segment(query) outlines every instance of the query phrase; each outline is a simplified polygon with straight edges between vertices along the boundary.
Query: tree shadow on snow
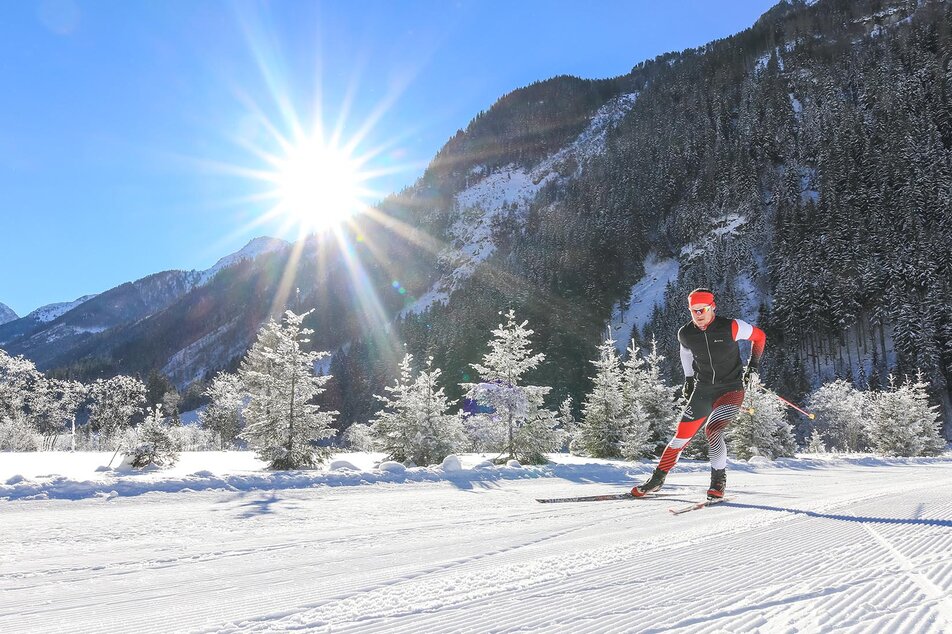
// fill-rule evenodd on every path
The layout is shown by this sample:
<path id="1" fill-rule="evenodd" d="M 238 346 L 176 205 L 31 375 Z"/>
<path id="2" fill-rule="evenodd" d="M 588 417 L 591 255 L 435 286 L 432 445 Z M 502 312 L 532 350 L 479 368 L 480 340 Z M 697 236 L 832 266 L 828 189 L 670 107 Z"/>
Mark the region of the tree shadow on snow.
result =
<path id="1" fill-rule="evenodd" d="M 815 518 L 864 523 L 910 525 L 934 526 L 952 528 L 952 520 L 946 519 L 912 518 L 897 518 L 862 516 L 824 513 L 793 508 L 763 505 L 738 502 L 726 502 L 722 505 L 732 507 L 756 509 L 802 515 Z"/>
<path id="2" fill-rule="evenodd" d="M 246 510 L 238 516 L 244 519 L 273 514 L 275 514 L 274 505 L 282 501 L 273 492 L 266 497 L 247 501 L 239 505 L 237 508 Z"/>

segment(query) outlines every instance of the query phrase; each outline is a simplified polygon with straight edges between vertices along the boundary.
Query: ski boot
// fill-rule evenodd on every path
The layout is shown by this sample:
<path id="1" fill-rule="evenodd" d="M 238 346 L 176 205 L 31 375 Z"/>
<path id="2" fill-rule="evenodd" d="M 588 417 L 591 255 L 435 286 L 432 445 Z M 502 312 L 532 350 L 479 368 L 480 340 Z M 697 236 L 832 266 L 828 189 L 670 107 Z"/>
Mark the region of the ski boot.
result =
<path id="1" fill-rule="evenodd" d="M 707 492 L 707 498 L 710 500 L 723 498 L 726 487 L 726 469 L 711 469 L 711 484 L 709 489 Z"/>
<path id="2" fill-rule="evenodd" d="M 655 469 L 651 477 L 642 485 L 634 487 L 631 491 L 632 496 L 637 497 L 642 497 L 649 493 L 652 493 L 659 490 L 662 486 L 666 476 L 666 472 L 659 469 Z"/>

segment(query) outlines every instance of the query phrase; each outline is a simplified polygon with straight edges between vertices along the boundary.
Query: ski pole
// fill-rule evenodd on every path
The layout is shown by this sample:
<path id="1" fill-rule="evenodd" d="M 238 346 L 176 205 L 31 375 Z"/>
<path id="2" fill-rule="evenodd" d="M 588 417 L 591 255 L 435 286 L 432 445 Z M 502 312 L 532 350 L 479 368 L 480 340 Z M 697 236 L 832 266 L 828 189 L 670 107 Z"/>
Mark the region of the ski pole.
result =
<path id="1" fill-rule="evenodd" d="M 786 399 L 776 394 L 774 394 L 779 400 L 788 406 L 798 411 L 806 416 L 811 420 L 815 419 L 815 414 L 807 412 L 796 405 L 792 403 Z"/>

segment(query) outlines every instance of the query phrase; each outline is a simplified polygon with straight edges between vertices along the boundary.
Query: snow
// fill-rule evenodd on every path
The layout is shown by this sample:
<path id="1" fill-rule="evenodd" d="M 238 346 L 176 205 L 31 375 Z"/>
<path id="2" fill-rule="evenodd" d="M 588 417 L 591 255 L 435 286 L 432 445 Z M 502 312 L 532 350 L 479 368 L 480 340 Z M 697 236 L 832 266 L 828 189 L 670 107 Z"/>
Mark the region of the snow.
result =
<path id="1" fill-rule="evenodd" d="M 496 248 L 492 238 L 493 221 L 512 211 L 520 222 L 539 192 L 548 184 L 578 176 L 592 159 L 603 152 L 607 135 L 633 107 L 638 95 L 630 92 L 612 99 L 595 113 L 582 133 L 568 145 L 528 169 L 512 164 L 490 173 L 484 166 L 476 166 L 468 173 L 478 180 L 457 194 L 454 202 L 459 213 L 449 232 L 452 244 L 441 256 L 445 267 L 453 272 L 440 280 L 423 296 L 400 314 L 419 313 L 437 302 L 446 303 L 450 294 L 472 275 L 478 266 L 492 255 Z"/>
<path id="2" fill-rule="evenodd" d="M 634 327 L 643 328 L 650 318 L 655 306 L 662 304 L 667 284 L 676 282 L 679 270 L 678 261 L 671 258 L 659 259 L 654 252 L 648 254 L 644 263 L 645 275 L 632 287 L 629 307 L 625 310 L 615 310 L 611 319 L 612 331 L 619 353 L 623 353 L 628 346 Z"/>
<path id="3" fill-rule="evenodd" d="M 19 318 L 15 311 L 6 305 L 0 302 L 0 325 L 16 320 Z"/>
<path id="4" fill-rule="evenodd" d="M 203 286 L 213 279 L 218 272 L 246 260 L 252 260 L 263 254 L 282 250 L 290 247 L 290 243 L 280 239 L 263 236 L 254 239 L 238 251 L 222 258 L 212 267 L 202 272 L 196 285 Z"/>
<path id="5" fill-rule="evenodd" d="M 928 459 L 885 459 L 861 455 L 809 455 L 794 459 L 729 463 L 730 502 L 675 517 L 666 510 L 700 498 L 708 480 L 707 463 L 682 461 L 656 499 L 540 506 L 534 498 L 624 491 L 645 477 L 653 465 L 555 456 L 555 465 L 489 468 L 480 456 L 462 455 L 462 471 L 447 473 L 437 467 L 408 469 L 402 474 L 374 470 L 375 454 L 341 454 L 361 471 L 266 473 L 249 453 L 184 454 L 178 468 L 141 474 L 95 473 L 109 454 L 1 454 L 0 472 L 0 631 L 379 632 L 529 632 L 952 631 L 952 455 Z M 29 482 L 49 499 L 23 499 L 10 493 Z M 60 497 L 55 491 L 102 478 L 82 495 Z M 189 490 L 203 478 L 210 486 Z"/>
<path id="6" fill-rule="evenodd" d="M 51 304 L 38 308 L 27 315 L 27 318 L 32 318 L 37 321 L 46 323 L 52 321 L 81 304 L 97 296 L 96 294 L 89 294 L 81 297 L 71 302 L 64 302 Z"/>
<path id="7" fill-rule="evenodd" d="M 739 229 L 747 220 L 746 216 L 736 213 L 731 213 L 715 219 L 711 222 L 716 226 L 699 242 L 695 243 L 690 243 L 682 247 L 680 254 L 682 260 L 689 261 L 702 254 L 714 241 L 727 235 L 737 235 Z"/>

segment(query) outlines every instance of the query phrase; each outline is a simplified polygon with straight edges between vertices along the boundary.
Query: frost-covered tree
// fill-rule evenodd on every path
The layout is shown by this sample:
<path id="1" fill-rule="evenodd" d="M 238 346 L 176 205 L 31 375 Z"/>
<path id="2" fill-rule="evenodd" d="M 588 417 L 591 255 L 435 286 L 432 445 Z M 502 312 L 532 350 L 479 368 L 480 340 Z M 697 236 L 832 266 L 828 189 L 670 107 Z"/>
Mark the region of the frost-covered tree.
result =
<path id="1" fill-rule="evenodd" d="M 808 443 L 806 448 L 809 453 L 826 453 L 827 451 L 826 445 L 824 441 L 823 436 L 818 429 L 814 428 L 808 440 Z"/>
<path id="2" fill-rule="evenodd" d="M 38 421 L 37 429 L 44 436 L 44 448 L 48 450 L 54 449 L 57 437 L 62 433 L 69 432 L 71 436 L 71 448 L 75 451 L 75 424 L 78 411 L 88 396 L 88 389 L 83 383 L 76 381 L 51 379 L 43 381 L 40 402 L 36 409 L 36 413 Z"/>
<path id="3" fill-rule="evenodd" d="M 543 407 L 543 402 L 551 387 L 523 385 L 526 373 L 535 368 L 544 360 L 544 353 L 531 354 L 529 338 L 533 331 L 526 327 L 528 322 L 517 323 L 514 311 L 510 309 L 506 315 L 506 322 L 492 331 L 494 337 L 489 343 L 490 351 L 484 355 L 482 363 L 472 365 L 482 379 L 482 383 L 464 383 L 460 386 L 467 391 L 467 397 L 491 408 L 492 414 L 480 414 L 470 417 L 469 424 L 491 430 L 485 437 L 500 438 L 501 444 L 493 448 L 507 458 L 514 458 L 527 462 L 543 462 L 545 452 L 555 451 L 561 446 L 563 434 L 556 428 L 558 423 L 555 413 Z"/>
<path id="4" fill-rule="evenodd" d="M 204 393 L 210 399 L 208 405 L 199 413 L 199 421 L 203 428 L 211 431 L 218 436 L 220 449 L 230 448 L 235 446 L 244 423 L 243 412 L 245 405 L 245 397 L 239 375 L 223 372 L 219 372 L 210 383 Z"/>
<path id="5" fill-rule="evenodd" d="M 5 419 L 16 421 L 25 426 L 34 426 L 33 413 L 37 408 L 37 395 L 44 390 L 44 378 L 32 362 L 22 356 L 12 357 L 0 349 L 0 420 Z"/>
<path id="6" fill-rule="evenodd" d="M 874 451 L 889 456 L 937 455 L 943 450 L 945 444 L 940 435 L 940 419 L 937 406 L 929 404 L 927 391 L 929 387 L 920 371 L 915 382 L 906 381 L 904 385 L 897 385 L 895 378 L 890 374 L 888 389 L 875 395 L 871 404 L 868 425 L 868 434 Z"/>
<path id="7" fill-rule="evenodd" d="M 391 459 L 403 462 L 408 461 L 420 466 L 440 463 L 448 455 L 458 450 L 465 440 L 461 419 L 458 413 L 449 413 L 452 406 L 438 382 L 442 370 L 432 367 L 432 357 L 428 358 L 425 367 L 413 378 L 412 355 L 406 354 L 400 365 L 400 375 L 393 386 L 385 386 L 389 396 L 374 395 L 384 405 L 372 422 L 371 429 L 377 444 Z"/>
<path id="8" fill-rule="evenodd" d="M 346 446 L 355 451 L 360 451 L 369 452 L 376 451 L 376 445 L 373 433 L 369 425 L 361 423 L 353 423 L 343 432 L 342 439 Z"/>
<path id="9" fill-rule="evenodd" d="M 558 428 L 563 434 L 563 449 L 570 447 L 578 431 L 579 422 L 575 419 L 573 411 L 573 400 L 571 396 L 567 396 L 563 401 L 560 406 L 557 416 Z"/>
<path id="10" fill-rule="evenodd" d="M 592 362 L 596 369 L 592 388 L 582 405 L 582 419 L 572 447 L 574 452 L 598 458 L 620 458 L 631 412 L 626 406 L 622 382 L 622 373 L 614 341 L 609 338 L 599 346 L 599 358 Z"/>
<path id="11" fill-rule="evenodd" d="M 324 391 L 323 385 L 332 377 L 315 375 L 315 362 L 329 354 L 325 352 L 308 352 L 303 350 L 301 344 L 310 342 L 307 336 L 313 332 L 302 325 L 307 313 L 299 315 L 287 310 L 282 324 L 271 319 L 260 330 L 256 341 L 243 359 L 238 374 L 244 391 L 248 394 L 249 402 L 244 412 L 246 426 L 241 435 L 271 469 L 294 469 L 317 466 L 331 454 L 329 448 L 318 446 L 318 442 L 334 435 L 332 424 L 337 411 L 321 411 L 320 406 L 311 401 Z"/>
<path id="12" fill-rule="evenodd" d="M 136 436 L 136 441 L 129 451 L 132 468 L 140 468 L 150 465 L 161 467 L 166 467 L 174 465 L 178 458 L 179 447 L 169 426 L 169 422 L 162 416 L 162 404 L 156 404 L 148 413 L 143 423 L 139 425 Z"/>
<path id="13" fill-rule="evenodd" d="M 839 379 L 822 386 L 810 395 L 807 402 L 815 416 L 815 427 L 829 439 L 831 449 L 850 452 L 859 452 L 867 450 L 868 444 L 866 429 L 869 406 L 869 399 L 866 393 L 856 389 L 850 382 Z"/>
<path id="14" fill-rule="evenodd" d="M 645 359 L 641 358 L 639 349 L 632 342 L 627 352 L 628 356 L 623 365 L 623 391 L 626 407 L 630 410 L 631 420 L 629 426 L 625 457 L 629 459 L 636 459 L 648 454 L 660 455 L 673 432 L 677 420 L 680 403 L 676 396 L 676 388 L 667 386 L 661 378 L 664 356 L 658 353 L 656 340 L 652 337 L 652 349 Z"/>
<path id="15" fill-rule="evenodd" d="M 779 457 L 793 457 L 796 447 L 792 429 L 786 418 L 785 408 L 776 396 L 759 384 L 747 391 L 741 411 L 736 421 L 727 428 L 727 441 L 731 454 L 741 459 L 748 459 L 754 456 L 761 456 L 771 459 Z"/>
<path id="16" fill-rule="evenodd" d="M 100 446 L 116 437 L 124 430 L 132 425 L 136 416 L 140 415 L 143 410 L 146 388 L 142 381 L 134 377 L 120 375 L 106 380 L 99 379 L 89 386 L 89 427 L 99 433 Z"/>

